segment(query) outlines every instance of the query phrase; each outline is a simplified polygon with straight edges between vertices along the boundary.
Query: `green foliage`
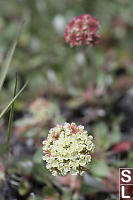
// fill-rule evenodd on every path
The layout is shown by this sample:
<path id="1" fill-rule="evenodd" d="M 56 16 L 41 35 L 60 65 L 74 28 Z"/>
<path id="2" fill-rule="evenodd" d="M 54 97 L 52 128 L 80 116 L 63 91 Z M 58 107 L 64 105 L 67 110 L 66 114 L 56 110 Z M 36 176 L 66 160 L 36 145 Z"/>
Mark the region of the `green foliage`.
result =
<path id="1" fill-rule="evenodd" d="M 1 156 L 5 153 L 3 152 L 7 152 L 9 148 L 9 145 L 7 143 L 5 144 L 0 145 L 0 156 Z"/>
<path id="2" fill-rule="evenodd" d="M 0 91 L 2 87 L 6 77 L 10 64 L 15 50 L 17 44 L 17 40 L 16 38 L 12 45 L 9 52 L 8 53 L 3 65 L 1 70 L 0 73 Z"/>
<path id="3" fill-rule="evenodd" d="M 20 195 L 23 196 L 29 192 L 30 190 L 30 186 L 28 182 L 24 181 L 23 184 L 22 182 L 19 188 L 19 190 L 18 190 Z"/>
<path id="4" fill-rule="evenodd" d="M 128 166 L 129 168 L 133 168 L 133 151 L 130 151 L 128 157 Z"/>
<path id="5" fill-rule="evenodd" d="M 88 195 L 93 194 L 99 191 L 98 190 L 96 187 L 94 187 L 88 186 L 88 185 L 84 183 L 81 188 L 81 192 L 82 190 L 83 194 Z"/>
<path id="6" fill-rule="evenodd" d="M 42 163 L 41 164 L 37 164 L 35 163 L 32 170 L 33 176 L 33 178 L 34 176 L 36 180 L 42 183 L 46 183 L 46 185 L 49 181 L 50 183 L 50 177 L 49 176 L 50 174 L 48 170 L 44 167 Z"/>
<path id="7" fill-rule="evenodd" d="M 44 195 L 49 197 L 54 195 L 55 191 L 53 187 L 45 186 L 47 187 L 44 187 L 43 191 Z"/>
<path id="8" fill-rule="evenodd" d="M 14 101 L 11 106 L 10 114 L 9 119 L 8 126 L 8 130 L 7 143 L 9 144 L 11 136 L 11 132 L 13 120 L 14 108 Z M 17 74 L 16 77 L 15 85 L 14 89 L 14 93 L 13 97 L 17 96 L 16 95 L 17 85 Z"/>
<path id="9" fill-rule="evenodd" d="M 18 92 L 10 102 L 3 110 L 0 114 L 0 120 L 8 110 L 10 107 L 19 96 L 27 86 L 28 84 L 28 82 L 26 82 L 19 92 Z"/>
<path id="10" fill-rule="evenodd" d="M 93 176 L 89 174 L 85 174 L 84 178 L 84 182 L 87 186 L 88 184 L 88 189 L 90 187 L 96 189 L 97 191 L 106 190 L 107 189 L 106 186 L 102 181 L 101 179 L 100 181 L 100 178 L 96 176 L 96 179 L 94 176 L 96 175 Z"/>
<path id="11" fill-rule="evenodd" d="M 42 163 L 42 149 L 38 149 L 35 153 L 33 157 L 33 159 L 35 163 Z"/>
<path id="12" fill-rule="evenodd" d="M 113 126 L 112 131 L 109 130 L 106 124 L 102 123 L 99 124 L 98 124 L 94 127 L 94 131 L 93 131 L 95 136 L 96 144 L 97 144 L 96 147 L 97 148 L 101 151 L 107 150 L 108 149 L 113 145 L 120 142 L 121 138 L 121 136 L 119 128 L 117 125 Z"/>
<path id="13" fill-rule="evenodd" d="M 90 170 L 93 175 L 97 177 L 97 176 L 100 177 L 109 177 L 110 173 L 110 170 L 107 164 L 104 160 L 99 160 L 93 159 L 90 165 Z"/>
<path id="14" fill-rule="evenodd" d="M 132 109 L 133 63 L 132 59 L 133 55 L 133 33 L 132 29 L 133 23 L 133 1 L 129 0 L 81 0 L 72 1 L 70 0 L 50 0 L 33 0 L 29 1 L 23 0 L 19 1 L 9 0 L 4 1 L 0 1 L 0 115 L 0 174 L 5 177 L 4 170 L 7 169 L 4 162 L 8 159 L 5 155 L 9 150 L 9 145 L 5 143 L 8 131 L 8 142 L 11 138 L 10 147 L 11 153 L 9 157 L 8 168 L 8 180 L 10 180 L 12 174 L 18 174 L 24 179 L 19 188 L 13 191 L 13 184 L 9 189 L 14 193 L 18 192 L 19 198 L 24 198 L 27 200 L 41 200 L 45 199 L 49 196 L 52 200 L 58 200 L 62 198 L 65 200 L 92 199 L 97 200 L 101 199 L 106 200 L 111 200 L 118 199 L 117 195 L 113 195 L 116 191 L 117 186 L 118 170 L 119 167 L 132 167 L 133 163 L 133 153 L 131 148 L 127 151 L 120 151 L 116 153 L 113 147 L 123 141 L 128 141 L 132 142 Z M 52 177 L 50 172 L 46 170 L 45 163 L 42 163 L 42 140 L 47 137 L 48 130 L 58 123 L 63 123 L 64 121 L 73 122 L 84 125 L 91 135 L 93 131 L 96 147 L 92 161 L 87 167 L 88 169 L 84 176 L 76 179 L 69 177 Z M 89 52 L 87 47 L 75 48 L 70 48 L 64 41 L 63 35 L 66 24 L 75 16 L 80 15 L 84 13 L 90 13 L 100 21 L 100 28 L 101 40 L 100 44 L 94 47 Z M 40 97 L 46 100 L 52 105 L 49 109 L 53 117 L 44 123 L 36 122 L 29 110 L 32 103 Z M 18 76 L 17 88 L 21 88 L 12 99 L 14 88 L 15 73 L 17 72 Z M 5 184 L 0 179 L 0 199 L 3 199 L 3 190 Z M 23 18 L 25 19 L 25 26 L 19 25 Z M 7 121 L 10 109 L 10 126 Z M 25 82 L 30 79 L 30 87 Z M 95 69 L 92 65 L 92 58 L 94 63 Z M 24 29 L 23 30 L 20 36 L 20 29 Z M 9 199 L 17 197 L 12 198 L 11 193 Z M 14 121 L 13 118 L 13 110 L 14 112 Z"/>

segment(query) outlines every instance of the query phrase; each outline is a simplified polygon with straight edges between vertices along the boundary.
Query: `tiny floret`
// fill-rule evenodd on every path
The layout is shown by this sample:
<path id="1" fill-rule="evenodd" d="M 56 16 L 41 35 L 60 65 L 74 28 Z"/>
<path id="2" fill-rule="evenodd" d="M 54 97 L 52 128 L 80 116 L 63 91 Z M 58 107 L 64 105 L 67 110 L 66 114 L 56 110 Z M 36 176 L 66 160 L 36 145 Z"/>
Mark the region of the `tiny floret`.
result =
<path id="1" fill-rule="evenodd" d="M 76 46 L 80 46 L 84 44 L 89 45 L 87 46 L 92 46 L 98 44 L 100 39 L 100 34 L 98 33 L 99 27 L 99 21 L 95 18 L 94 18 L 89 14 L 84 14 L 78 17 L 74 17 L 71 21 L 67 26 L 65 29 L 65 35 L 64 33 L 65 41 L 70 44 L 71 47 Z"/>
<path id="2" fill-rule="evenodd" d="M 95 146 L 93 142 L 92 143 L 93 137 L 88 135 L 86 130 L 85 132 L 84 127 L 84 126 L 79 125 L 78 127 L 75 123 L 65 123 L 61 125 L 56 125 L 55 127 L 50 129 L 47 139 L 42 142 L 43 144 L 43 150 L 44 156 L 43 154 L 43 159 L 46 163 L 46 167 L 51 171 L 53 176 L 61 175 L 65 176 L 69 172 L 73 175 L 78 175 L 78 174 L 82 175 L 84 173 L 86 165 L 90 162 L 91 162 L 91 154 L 94 150 Z"/>

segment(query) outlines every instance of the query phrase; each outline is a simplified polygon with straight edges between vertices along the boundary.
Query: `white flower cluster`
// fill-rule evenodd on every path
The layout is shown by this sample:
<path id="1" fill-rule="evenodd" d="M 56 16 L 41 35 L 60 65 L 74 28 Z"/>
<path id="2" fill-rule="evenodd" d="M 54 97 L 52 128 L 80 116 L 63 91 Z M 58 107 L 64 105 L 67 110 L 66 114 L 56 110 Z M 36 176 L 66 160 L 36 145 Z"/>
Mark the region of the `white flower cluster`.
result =
<path id="1" fill-rule="evenodd" d="M 45 99 L 41 98 L 36 99 L 32 104 L 31 103 L 30 109 L 29 109 L 36 121 L 39 122 L 44 123 L 48 121 L 46 120 L 49 120 L 51 116 L 51 112 L 50 109 L 51 111 L 51 106 L 50 102 Z"/>
<path id="2" fill-rule="evenodd" d="M 79 125 L 78 127 L 75 123 L 68 124 L 70 123 L 65 123 L 61 125 L 55 125 L 57 126 L 51 129 L 50 130 L 47 139 L 43 141 L 43 151 L 45 155 L 43 156 L 43 160 L 47 162 L 46 167 L 51 171 L 53 176 L 61 175 L 65 176 L 69 171 L 72 175 L 76 175 L 78 174 L 82 175 L 84 173 L 85 167 L 91 160 L 91 156 L 90 153 L 94 151 L 94 143 L 92 142 L 93 138 L 92 136 L 88 136 L 87 131 L 84 130 L 84 126 Z"/>

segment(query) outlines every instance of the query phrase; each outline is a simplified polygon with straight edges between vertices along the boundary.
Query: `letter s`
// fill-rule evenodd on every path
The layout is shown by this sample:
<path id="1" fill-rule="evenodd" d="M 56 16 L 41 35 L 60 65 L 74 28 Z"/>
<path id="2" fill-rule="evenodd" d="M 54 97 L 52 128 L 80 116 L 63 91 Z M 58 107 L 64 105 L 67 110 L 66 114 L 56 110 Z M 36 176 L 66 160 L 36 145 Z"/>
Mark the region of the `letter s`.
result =
<path id="1" fill-rule="evenodd" d="M 122 182 L 123 182 L 127 183 L 131 181 L 131 176 L 127 174 L 131 174 L 130 170 L 122 170 L 121 174 L 122 174 L 123 177 L 121 178 Z M 125 177 L 126 177 L 126 179 L 122 178 Z"/>

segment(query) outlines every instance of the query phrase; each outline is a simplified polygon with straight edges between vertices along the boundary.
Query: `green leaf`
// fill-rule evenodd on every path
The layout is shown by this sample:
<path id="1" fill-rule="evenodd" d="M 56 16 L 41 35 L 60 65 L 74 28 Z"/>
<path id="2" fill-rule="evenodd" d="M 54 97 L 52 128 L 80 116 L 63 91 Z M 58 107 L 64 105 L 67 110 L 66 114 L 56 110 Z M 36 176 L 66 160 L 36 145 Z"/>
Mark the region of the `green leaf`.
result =
<path id="1" fill-rule="evenodd" d="M 35 153 L 33 157 L 33 159 L 35 163 L 41 163 L 42 161 L 42 149 L 38 149 Z"/>
<path id="2" fill-rule="evenodd" d="M 20 32 L 22 28 L 22 22 L 18 28 L 18 31 L 16 35 L 15 39 L 12 45 L 11 46 L 11 47 L 8 53 L 6 58 L 0 71 L 0 91 L 2 87 L 6 77 L 9 67 L 11 63 L 12 58 L 14 54 L 18 39 L 18 38 L 20 34 Z"/>
<path id="3" fill-rule="evenodd" d="M 81 187 L 81 192 L 86 195 L 88 195 L 98 192 L 98 188 L 93 187 L 86 185 L 88 184 L 83 183 Z"/>
<path id="4" fill-rule="evenodd" d="M 121 136 L 119 128 L 119 126 L 115 125 L 113 126 L 113 130 L 111 131 L 109 131 L 107 125 L 103 123 L 100 123 L 96 125 L 94 129 L 94 132 L 96 140 L 96 145 L 98 148 L 99 149 L 105 150 L 109 149 L 112 145 L 117 143 L 121 140 Z"/>
<path id="5" fill-rule="evenodd" d="M 111 145 L 115 144 L 120 142 L 121 138 L 120 128 L 119 127 L 115 125 L 113 128 L 112 132 L 109 139 L 111 143 Z"/>
<path id="6" fill-rule="evenodd" d="M 0 147 L 0 156 L 1 156 L 6 152 L 8 151 L 9 147 L 9 145 L 7 144 L 1 144 Z"/>
<path id="7" fill-rule="evenodd" d="M 90 169 L 91 173 L 95 176 L 102 177 L 109 177 L 110 171 L 108 166 L 104 160 L 98 160 L 94 159 L 90 164 Z"/>
<path id="8" fill-rule="evenodd" d="M 7 142 L 9 145 L 11 134 L 11 132 L 13 120 L 14 109 L 14 105 L 15 101 L 14 101 L 11 106 L 10 114 L 9 118 L 8 127 L 8 131 Z M 15 85 L 14 89 L 14 93 L 13 97 L 17 96 L 16 95 L 17 85 L 17 74 L 16 77 Z"/>
<path id="9" fill-rule="evenodd" d="M 49 177 L 50 173 L 42 163 L 40 164 L 36 163 L 38 164 L 35 163 L 32 170 L 33 175 L 36 180 L 42 183 L 48 184 L 46 183 L 50 182 L 50 175 Z"/>
<path id="10" fill-rule="evenodd" d="M 128 160 L 128 167 L 133 168 L 133 151 L 131 151 L 130 153 L 129 151 Z"/>
<path id="11" fill-rule="evenodd" d="M 104 190 L 105 192 L 106 188 L 106 185 L 100 180 L 98 180 L 89 174 L 85 173 L 84 178 L 84 183 L 88 185 L 90 187 L 97 189 L 99 191 L 100 191 Z"/>
<path id="12" fill-rule="evenodd" d="M 26 181 L 22 182 L 21 183 L 18 190 L 19 194 L 22 196 L 26 195 L 29 191 L 30 190 L 30 186 L 28 182 Z"/>
<path id="13" fill-rule="evenodd" d="M 0 72 L 0 91 L 2 87 L 7 74 L 11 61 L 16 47 L 17 42 L 16 38 L 14 42 L 11 47 L 11 48 L 8 53 L 7 56 L 7 57 L 4 62 L 4 63 Z"/>
<path id="14" fill-rule="evenodd" d="M 61 199 L 68 200 L 72 199 L 72 191 L 69 189 L 68 189 L 64 191 L 63 194 L 63 198 Z"/>
<path id="15" fill-rule="evenodd" d="M 102 146 L 102 149 L 106 149 L 105 150 L 109 148 L 110 144 L 110 140 L 108 138 L 108 133 L 109 131 L 107 127 L 104 123 L 100 123 L 96 125 L 94 130 L 96 141 L 98 145 L 96 146 L 99 146 L 100 150 Z"/>
<path id="16" fill-rule="evenodd" d="M 4 109 L 0 114 L 0 120 L 2 118 L 5 113 L 6 113 L 9 108 L 19 96 L 27 86 L 28 84 L 28 80 L 17 94 L 10 102 Z"/>
<path id="17" fill-rule="evenodd" d="M 45 186 L 43 190 L 44 195 L 49 197 L 54 195 L 55 191 L 53 187 L 47 186 Z"/>

